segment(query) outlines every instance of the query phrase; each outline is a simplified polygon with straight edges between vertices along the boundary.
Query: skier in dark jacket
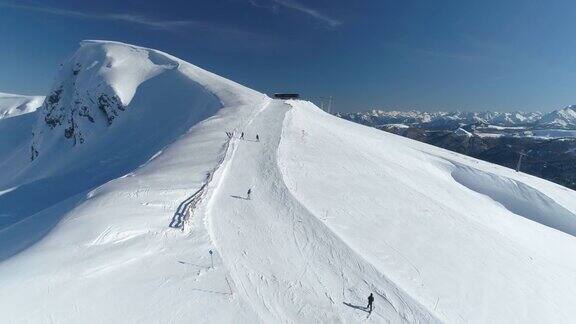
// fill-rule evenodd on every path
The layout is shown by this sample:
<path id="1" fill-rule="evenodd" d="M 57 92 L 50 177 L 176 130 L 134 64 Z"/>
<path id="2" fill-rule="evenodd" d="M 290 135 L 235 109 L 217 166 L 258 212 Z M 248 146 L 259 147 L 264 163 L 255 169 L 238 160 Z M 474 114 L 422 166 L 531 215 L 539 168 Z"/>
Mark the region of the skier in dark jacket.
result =
<path id="1" fill-rule="evenodd" d="M 252 188 L 248 189 L 247 194 L 247 199 L 249 199 L 250 201 L 251 197 L 251 189 Z"/>
<path id="2" fill-rule="evenodd" d="M 244 132 L 242 132 L 240 138 L 240 139 L 244 139 Z"/>
<path id="3" fill-rule="evenodd" d="M 259 136 L 257 133 L 256 137 L 256 141 L 260 142 L 259 141 Z"/>
<path id="4" fill-rule="evenodd" d="M 368 298 L 368 306 L 365 308 L 369 309 L 369 312 L 371 312 L 373 308 L 373 304 L 374 298 L 372 293 L 371 293 Z"/>

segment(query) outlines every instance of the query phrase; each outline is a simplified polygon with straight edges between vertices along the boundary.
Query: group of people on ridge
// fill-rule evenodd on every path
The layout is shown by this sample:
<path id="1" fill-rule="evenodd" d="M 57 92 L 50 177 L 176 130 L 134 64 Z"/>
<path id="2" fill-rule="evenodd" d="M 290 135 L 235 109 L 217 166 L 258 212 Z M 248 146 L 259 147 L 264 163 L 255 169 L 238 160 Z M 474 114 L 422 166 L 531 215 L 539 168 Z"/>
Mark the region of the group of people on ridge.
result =
<path id="1" fill-rule="evenodd" d="M 251 199 L 251 188 L 249 188 L 247 192 L 247 194 L 246 199 L 249 200 Z M 234 133 L 232 132 L 226 132 L 226 134 L 230 139 L 233 138 Z M 259 134 L 256 134 L 255 138 L 258 143 L 260 141 Z M 243 140 L 244 138 L 244 132 L 241 132 L 240 139 Z"/>
<path id="2" fill-rule="evenodd" d="M 259 142 L 259 136 L 260 135 L 256 134 L 256 138 L 255 136 L 257 142 Z M 242 132 L 240 138 L 240 139 L 244 139 L 244 132 Z"/>

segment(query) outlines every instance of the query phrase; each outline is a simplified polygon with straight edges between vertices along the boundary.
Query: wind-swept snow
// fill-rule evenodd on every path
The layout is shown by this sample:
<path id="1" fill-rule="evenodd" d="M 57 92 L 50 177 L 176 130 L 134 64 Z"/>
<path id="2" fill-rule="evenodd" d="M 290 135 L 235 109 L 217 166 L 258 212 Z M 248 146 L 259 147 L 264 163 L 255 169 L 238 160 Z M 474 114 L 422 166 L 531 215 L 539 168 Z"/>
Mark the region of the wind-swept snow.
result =
<path id="1" fill-rule="evenodd" d="M 0 139 L 5 135 L 2 123 L 29 115 L 37 117 L 33 140 L 15 142 L 0 158 L 0 322 L 44 323 L 318 323 L 322 322 L 429 323 L 441 322 L 504 323 L 572 322 L 576 315 L 576 292 L 575 230 L 576 196 L 575 192 L 530 176 L 339 119 L 304 101 L 279 101 L 215 75 L 162 52 L 114 42 L 89 41 L 62 68 L 51 93 L 39 112 L 0 120 Z M 366 298 L 372 292 L 376 296 L 374 312 L 366 312 Z M 11 129 L 22 127 L 29 133 L 33 121 L 15 123 Z"/>

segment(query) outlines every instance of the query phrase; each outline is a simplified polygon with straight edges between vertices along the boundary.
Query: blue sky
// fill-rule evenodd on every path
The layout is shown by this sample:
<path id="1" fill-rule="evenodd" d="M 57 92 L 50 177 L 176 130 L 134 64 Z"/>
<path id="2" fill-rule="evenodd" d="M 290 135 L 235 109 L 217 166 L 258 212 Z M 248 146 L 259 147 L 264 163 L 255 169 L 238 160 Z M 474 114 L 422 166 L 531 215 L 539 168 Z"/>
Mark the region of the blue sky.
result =
<path id="1" fill-rule="evenodd" d="M 310 97 L 334 95 L 336 110 L 349 111 L 375 108 L 474 110 L 550 110 L 576 103 L 576 38 L 573 31 L 576 14 L 576 2 L 567 0 L 534 1 L 530 0 L 439 1 L 339 0 L 233 0 L 151 1 L 142 0 L 100 1 L 0 1 L 0 92 L 31 94 L 46 94 L 60 62 L 75 51 L 81 39 L 110 39 L 158 49 L 263 92 L 296 91 Z"/>

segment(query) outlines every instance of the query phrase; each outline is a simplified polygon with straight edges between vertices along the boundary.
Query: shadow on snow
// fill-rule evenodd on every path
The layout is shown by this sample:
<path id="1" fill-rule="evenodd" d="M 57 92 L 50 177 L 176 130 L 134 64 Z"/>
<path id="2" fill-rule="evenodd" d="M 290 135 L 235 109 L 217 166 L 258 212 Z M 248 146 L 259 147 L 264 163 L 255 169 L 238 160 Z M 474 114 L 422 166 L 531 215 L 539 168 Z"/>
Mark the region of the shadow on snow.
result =
<path id="1" fill-rule="evenodd" d="M 363 311 L 367 313 L 371 313 L 370 312 L 367 307 L 356 305 L 350 304 L 352 303 L 343 302 L 343 304 L 349 307 Z"/>

